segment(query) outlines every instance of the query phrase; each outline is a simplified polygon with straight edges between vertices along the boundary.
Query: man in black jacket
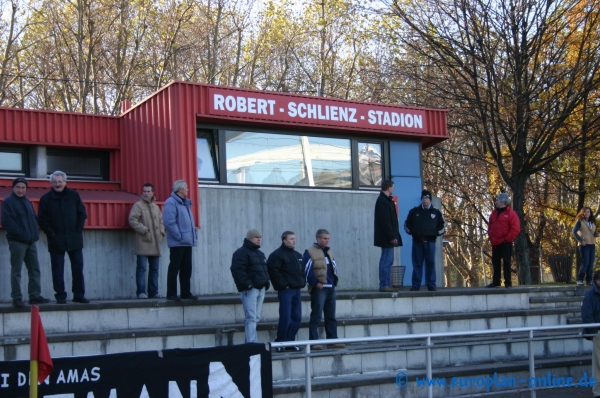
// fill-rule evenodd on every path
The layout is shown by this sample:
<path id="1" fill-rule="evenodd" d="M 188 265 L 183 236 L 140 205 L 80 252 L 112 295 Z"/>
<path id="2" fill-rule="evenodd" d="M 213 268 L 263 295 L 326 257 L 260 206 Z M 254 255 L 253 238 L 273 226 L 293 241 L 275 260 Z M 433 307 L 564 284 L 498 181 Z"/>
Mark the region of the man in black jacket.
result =
<path id="1" fill-rule="evenodd" d="M 595 271 L 593 275 L 593 281 L 592 286 L 586 293 L 583 300 L 581 309 L 582 323 L 587 324 L 591 324 L 600 323 L 600 271 Z M 592 375 L 596 382 L 593 387 L 592 391 L 595 398 L 600 397 L 600 367 L 600 335 L 598 335 L 598 330 L 597 326 L 592 328 L 584 328 L 582 332 L 586 335 L 594 335 L 592 336 L 586 336 L 585 338 L 593 341 L 592 364 Z"/>
<path id="2" fill-rule="evenodd" d="M 235 251 L 232 257 L 232 263 L 230 269 L 241 298 L 245 314 L 245 343 L 254 343 L 258 342 L 256 327 L 261 315 L 265 292 L 269 287 L 269 275 L 266 262 L 266 258 L 263 252 L 259 250 L 262 236 L 260 232 L 256 229 L 252 229 L 248 231 L 242 247 Z"/>
<path id="3" fill-rule="evenodd" d="M 435 252 L 435 246 L 437 237 L 443 235 L 445 231 L 445 221 L 440 211 L 432 206 L 431 201 L 432 197 L 431 192 L 427 190 L 423 190 L 421 196 L 421 205 L 417 206 L 410 210 L 404 225 L 405 231 L 412 236 L 412 260 L 413 270 L 411 291 L 417 291 L 420 289 L 423 271 L 423 264 L 425 261 L 425 274 L 426 284 L 429 291 L 436 291 Z"/>
<path id="4" fill-rule="evenodd" d="M 279 306 L 279 321 L 276 342 L 290 341 L 294 341 L 301 324 L 302 311 L 301 310 L 301 294 L 300 290 L 304 287 L 306 283 L 302 258 L 302 254 L 294 250 L 296 245 L 296 240 L 294 232 L 290 231 L 284 231 L 281 236 L 282 242 L 280 247 L 270 254 L 267 263 L 270 278 L 274 288 L 278 292 Z M 299 347 L 286 347 L 291 351 L 299 351 Z M 278 347 L 277 351 L 283 351 L 285 347 Z"/>
<path id="5" fill-rule="evenodd" d="M 48 250 L 50 254 L 54 289 L 57 304 L 66 304 L 67 295 L 64 283 L 64 261 L 65 251 L 68 255 L 71 263 L 73 302 L 82 303 L 90 303 L 85 296 L 85 285 L 83 273 L 83 228 L 87 215 L 86 210 L 78 193 L 66 187 L 67 177 L 63 171 L 54 171 L 50 177 L 52 189 L 41 197 L 38 218 L 39 226 L 46 234 L 48 241 Z"/>
<path id="6" fill-rule="evenodd" d="M 403 245 L 399 231 L 399 224 L 395 204 L 392 199 L 392 195 L 394 191 L 394 183 L 390 180 L 383 180 L 380 194 L 377 199 L 375 207 L 374 226 L 374 245 L 381 248 L 381 254 L 379 264 L 379 291 L 384 292 L 392 292 L 396 290 L 391 287 L 391 267 L 394 261 L 394 247 Z"/>
<path id="7" fill-rule="evenodd" d="M 28 272 L 28 291 L 30 304 L 47 304 L 49 300 L 41 296 L 40 273 L 36 243 L 39 239 L 39 232 L 37 224 L 37 218 L 32 204 L 26 197 L 28 182 L 25 178 L 20 177 L 12 181 L 13 192 L 3 200 L 1 212 L 2 216 L 2 226 L 6 231 L 10 254 L 11 268 L 11 288 L 12 306 L 21 308 L 25 305 L 22 298 L 21 287 L 21 270 L 24 262 Z"/>

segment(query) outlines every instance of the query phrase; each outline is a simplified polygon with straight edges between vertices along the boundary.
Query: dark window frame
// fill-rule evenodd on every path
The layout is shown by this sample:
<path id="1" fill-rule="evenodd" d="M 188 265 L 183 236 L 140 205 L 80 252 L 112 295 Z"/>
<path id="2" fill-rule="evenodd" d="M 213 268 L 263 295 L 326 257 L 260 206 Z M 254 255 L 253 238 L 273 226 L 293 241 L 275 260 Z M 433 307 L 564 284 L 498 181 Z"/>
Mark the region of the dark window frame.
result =
<path id="1" fill-rule="evenodd" d="M 47 175 L 50 176 L 54 171 L 59 170 L 65 172 L 70 180 L 110 181 L 110 151 L 90 150 L 63 148 L 52 148 L 48 147 L 46 150 L 46 158 L 48 163 L 47 170 Z M 49 163 L 49 159 L 51 156 L 62 157 L 67 157 L 78 158 L 84 156 L 88 158 L 96 158 L 100 160 L 100 167 L 99 174 L 93 174 L 75 173 L 75 172 L 52 167 Z"/>
<path id="2" fill-rule="evenodd" d="M 17 153 L 21 154 L 21 170 L 19 171 L 0 169 L 0 175 L 9 176 L 20 176 L 29 177 L 30 173 L 29 156 L 29 151 L 27 147 L 21 146 L 16 147 L 8 146 L 0 146 L 0 153 Z"/>

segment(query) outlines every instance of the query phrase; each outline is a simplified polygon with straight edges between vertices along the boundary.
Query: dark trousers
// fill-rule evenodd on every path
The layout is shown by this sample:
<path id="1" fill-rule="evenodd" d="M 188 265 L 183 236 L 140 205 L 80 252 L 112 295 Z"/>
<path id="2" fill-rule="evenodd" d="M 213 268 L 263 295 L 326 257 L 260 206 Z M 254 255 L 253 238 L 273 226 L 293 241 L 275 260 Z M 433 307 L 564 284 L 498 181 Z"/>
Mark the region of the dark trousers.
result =
<path id="1" fill-rule="evenodd" d="M 425 263 L 425 282 L 428 287 L 436 287 L 435 253 L 435 248 L 436 242 L 421 242 L 413 241 L 412 248 L 412 263 L 413 267 L 412 282 L 412 287 L 420 288 L 422 280 L 423 270 L 423 263 Z"/>
<path id="2" fill-rule="evenodd" d="M 279 320 L 277 332 L 277 337 L 275 341 L 279 342 L 286 341 L 294 341 L 301 324 L 302 311 L 301 308 L 301 294 L 300 289 L 286 289 L 278 291 L 279 307 Z"/>
<path id="3" fill-rule="evenodd" d="M 500 287 L 501 283 L 501 261 L 503 261 L 503 268 L 504 274 L 505 286 L 512 286 L 511 275 L 511 265 L 512 243 L 504 242 L 499 245 L 492 246 L 493 284 Z"/>
<path id="4" fill-rule="evenodd" d="M 334 339 L 338 338 L 337 333 L 337 321 L 335 317 L 336 309 L 336 295 L 334 287 L 329 288 L 317 289 L 315 286 L 311 291 L 311 311 L 309 325 L 309 340 L 319 340 L 318 327 L 324 312 L 325 320 L 325 330 L 327 339 Z"/>
<path id="5" fill-rule="evenodd" d="M 66 252 L 70 258 L 72 277 L 72 286 L 73 298 L 77 299 L 85 297 L 85 285 L 83 271 L 83 256 L 82 249 L 75 250 Z M 65 289 L 64 278 L 64 274 L 65 252 L 50 252 L 53 286 L 55 293 L 55 298 L 58 300 L 65 300 L 67 296 Z"/>
<path id="6" fill-rule="evenodd" d="M 191 296 L 190 283 L 192 272 L 192 246 L 183 246 L 179 247 L 170 247 L 170 261 L 167 274 L 167 297 L 177 296 L 177 277 L 179 274 L 181 297 L 186 297 Z"/>
<path id="7" fill-rule="evenodd" d="M 581 255 L 582 263 L 577 275 L 577 280 L 583 281 L 585 276 L 586 282 L 585 280 L 586 284 L 591 284 L 592 280 L 593 270 L 595 258 L 595 249 L 596 249 L 594 244 L 587 244 L 584 246 L 579 246 L 580 253 Z"/>

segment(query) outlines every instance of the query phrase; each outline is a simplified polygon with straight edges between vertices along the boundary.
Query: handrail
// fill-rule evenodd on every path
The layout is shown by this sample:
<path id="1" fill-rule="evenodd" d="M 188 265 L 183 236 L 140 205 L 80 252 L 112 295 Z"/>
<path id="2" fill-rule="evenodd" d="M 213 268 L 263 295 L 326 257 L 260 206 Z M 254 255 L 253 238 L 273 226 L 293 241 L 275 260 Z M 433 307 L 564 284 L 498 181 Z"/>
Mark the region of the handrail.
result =
<path id="1" fill-rule="evenodd" d="M 305 370 L 305 398 L 312 398 L 311 378 L 312 380 L 312 363 L 309 359 L 311 358 L 311 345 L 321 345 L 341 343 L 361 343 L 379 341 L 405 340 L 426 339 L 426 370 L 428 379 L 432 377 L 432 370 L 431 349 L 434 345 L 432 339 L 443 337 L 461 337 L 475 335 L 479 335 L 521 333 L 527 332 L 529 368 L 530 378 L 535 378 L 535 360 L 533 344 L 534 336 L 534 332 L 567 329 L 600 328 L 600 323 L 592 324 L 559 325 L 551 326 L 543 326 L 478 330 L 474 331 L 445 332 L 380 336 L 313 340 L 306 340 L 286 342 L 274 342 L 270 343 L 271 347 L 283 347 L 304 346 Z M 432 398 L 433 394 L 433 385 L 428 385 L 428 398 Z M 531 398 L 536 398 L 535 386 L 529 388 L 531 394 Z M 587 336 L 579 332 L 578 335 L 582 337 Z"/>

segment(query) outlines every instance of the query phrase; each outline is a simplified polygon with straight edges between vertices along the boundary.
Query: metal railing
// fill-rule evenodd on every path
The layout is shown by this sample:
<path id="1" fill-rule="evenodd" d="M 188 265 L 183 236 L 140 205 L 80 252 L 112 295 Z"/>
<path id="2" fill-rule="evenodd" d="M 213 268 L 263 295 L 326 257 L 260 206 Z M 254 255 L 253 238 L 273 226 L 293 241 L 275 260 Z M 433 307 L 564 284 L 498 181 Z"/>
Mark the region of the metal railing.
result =
<path id="1" fill-rule="evenodd" d="M 276 342 L 270 343 L 272 348 L 297 346 L 305 348 L 303 352 L 305 363 L 305 398 L 312 398 L 312 376 L 311 345 L 328 345 L 339 343 L 359 343 L 425 339 L 425 347 L 426 353 L 426 379 L 431 381 L 433 372 L 432 363 L 432 349 L 437 348 L 432 342 L 433 338 L 464 337 L 476 335 L 483 335 L 521 333 L 528 333 L 528 337 L 522 341 L 527 341 L 528 345 L 529 376 L 535 380 L 535 358 L 533 345 L 535 341 L 534 332 L 548 331 L 568 329 L 575 329 L 579 332 L 566 335 L 557 336 L 561 339 L 579 337 L 584 337 L 580 330 L 584 328 L 600 328 L 600 323 L 595 324 L 585 324 L 531 327 L 495 329 L 489 329 L 473 331 L 450 332 L 402 335 L 368 337 L 319 340 L 307 340 L 288 342 Z M 542 389 L 535 386 L 525 389 L 519 389 L 520 391 L 529 390 L 532 398 L 536 398 L 536 389 Z M 515 343 L 514 339 L 488 341 L 488 344 L 497 344 L 507 342 Z M 428 398 L 433 398 L 433 385 L 429 382 L 428 389 Z M 475 343 L 468 343 L 465 345 L 475 345 Z M 477 344 L 487 343 L 481 341 Z"/>

